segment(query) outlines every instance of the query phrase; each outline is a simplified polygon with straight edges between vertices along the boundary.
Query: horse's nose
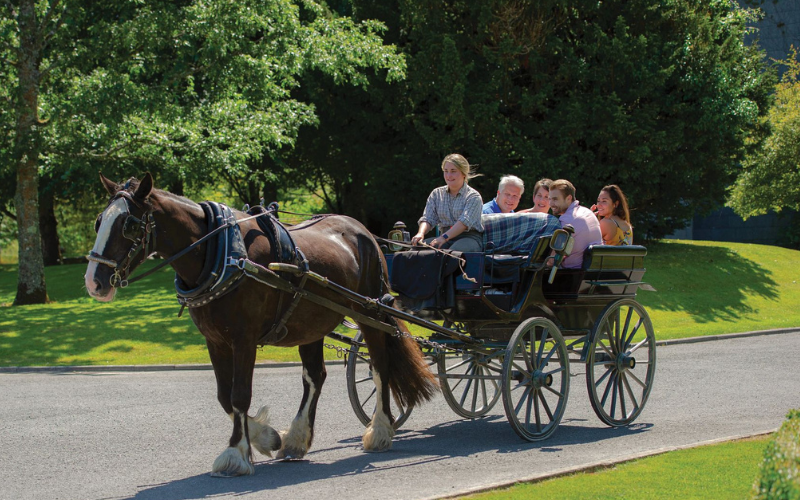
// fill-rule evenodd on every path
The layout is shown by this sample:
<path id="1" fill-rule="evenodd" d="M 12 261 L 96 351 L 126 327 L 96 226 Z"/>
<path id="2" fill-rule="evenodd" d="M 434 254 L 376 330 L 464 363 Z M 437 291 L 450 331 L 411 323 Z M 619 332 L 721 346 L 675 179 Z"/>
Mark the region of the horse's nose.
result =
<path id="1" fill-rule="evenodd" d="M 100 281 L 99 280 L 95 278 L 92 282 L 94 286 L 94 287 L 93 291 L 96 292 L 100 291 L 102 286 Z"/>

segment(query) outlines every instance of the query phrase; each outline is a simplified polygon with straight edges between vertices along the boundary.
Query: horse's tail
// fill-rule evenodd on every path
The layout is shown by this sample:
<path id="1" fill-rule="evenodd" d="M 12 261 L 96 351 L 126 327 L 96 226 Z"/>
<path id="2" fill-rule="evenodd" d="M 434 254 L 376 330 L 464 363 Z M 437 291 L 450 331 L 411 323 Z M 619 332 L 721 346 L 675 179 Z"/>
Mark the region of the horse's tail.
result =
<path id="1" fill-rule="evenodd" d="M 386 348 L 389 365 L 389 384 L 395 396 L 404 407 L 415 406 L 422 402 L 430 399 L 438 389 L 437 378 L 429 368 L 419 346 L 415 340 L 409 336 L 409 329 L 402 321 L 392 318 L 392 322 L 396 324 L 402 335 L 398 336 L 387 334 Z"/>
<path id="2" fill-rule="evenodd" d="M 399 333 L 397 336 L 361 325 L 373 362 L 385 367 L 388 378 L 388 384 L 394 395 L 403 406 L 413 406 L 430 399 L 438 389 L 437 377 L 431 372 L 418 344 L 410 335 L 405 323 L 391 316 L 387 316 L 385 320 L 396 325 Z M 370 265 L 379 265 L 380 281 L 370 281 L 372 296 L 381 296 L 390 291 L 390 283 L 387 265 L 377 241 L 365 230 L 371 244 L 362 245 L 364 252 L 362 262 L 371 262 L 365 268 L 376 269 Z M 377 336 L 384 337 L 378 340 Z M 377 260 L 372 260 L 377 256 Z"/>

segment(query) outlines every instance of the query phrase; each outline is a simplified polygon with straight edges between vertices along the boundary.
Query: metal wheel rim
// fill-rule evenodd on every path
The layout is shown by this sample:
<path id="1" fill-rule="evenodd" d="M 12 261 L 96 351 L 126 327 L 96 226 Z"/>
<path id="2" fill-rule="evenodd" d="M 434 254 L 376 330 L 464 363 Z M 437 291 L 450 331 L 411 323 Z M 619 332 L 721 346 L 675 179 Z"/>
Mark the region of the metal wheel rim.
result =
<path id="1" fill-rule="evenodd" d="M 509 343 L 503 365 L 503 399 L 506 415 L 514 431 L 525 440 L 536 441 L 548 438 L 557 428 L 564 414 L 569 392 L 569 363 L 567 346 L 557 326 L 551 321 L 544 318 L 532 318 L 523 322 L 515 331 Z M 543 337 L 544 342 L 539 341 Z"/>
<path id="2" fill-rule="evenodd" d="M 371 366 L 367 349 L 357 344 L 363 342 L 363 333 L 358 331 L 354 338 L 354 343 L 349 350 L 346 360 L 346 374 L 348 394 L 354 412 L 361 423 L 366 427 L 371 422 L 375 409 L 377 391 L 373 381 Z M 392 414 L 395 418 L 393 426 L 395 430 L 399 429 L 408 419 L 412 411 L 413 407 L 404 408 L 398 403 L 393 394 L 390 402 Z"/>
<path id="3" fill-rule="evenodd" d="M 611 426 L 623 426 L 631 423 L 641 414 L 652 388 L 656 364 L 656 344 L 652 324 L 646 310 L 634 300 L 622 299 L 607 306 L 595 324 L 586 362 L 586 381 L 592 407 L 600 420 Z"/>
<path id="4" fill-rule="evenodd" d="M 499 399 L 501 394 L 501 381 L 496 379 L 502 375 L 502 354 L 495 352 L 488 354 L 483 354 L 472 352 L 465 353 L 440 350 L 437 354 L 437 365 L 441 391 L 447 403 L 456 414 L 465 418 L 476 418 L 484 415 L 492 409 Z"/>

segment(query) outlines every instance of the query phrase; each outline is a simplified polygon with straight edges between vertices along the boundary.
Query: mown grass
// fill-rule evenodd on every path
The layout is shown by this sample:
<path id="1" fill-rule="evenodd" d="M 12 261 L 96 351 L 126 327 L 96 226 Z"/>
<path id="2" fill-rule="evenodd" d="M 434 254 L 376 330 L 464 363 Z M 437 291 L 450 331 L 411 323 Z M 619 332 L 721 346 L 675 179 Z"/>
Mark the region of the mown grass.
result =
<path id="1" fill-rule="evenodd" d="M 641 500 L 747 499 L 758 475 L 759 465 L 771 435 L 754 438 L 672 452 L 616 465 L 611 468 L 588 472 L 584 472 L 534 483 L 527 483 L 461 498 L 473 500 L 517 500 L 534 498 L 568 500 Z"/>
<path id="2" fill-rule="evenodd" d="M 88 298 L 83 285 L 84 263 L 46 268 L 46 279 L 51 304 L 13 307 L 17 276 L 15 265 L 0 265 L 0 366 L 208 363 L 204 340 L 186 314 L 179 319 L 173 284 L 174 273 L 168 268 L 118 292 L 115 302 L 102 304 Z M 731 243 L 669 241 L 649 246 L 646 279 L 658 292 L 640 292 L 637 298 L 647 309 L 653 321 L 657 339 L 670 339 L 775 328 L 800 326 L 800 286 L 797 282 L 800 265 L 800 252 L 777 247 Z M 279 361 L 298 360 L 297 350 L 267 347 L 259 350 L 258 359 Z M 327 357 L 336 358 L 336 351 L 326 349 Z"/>

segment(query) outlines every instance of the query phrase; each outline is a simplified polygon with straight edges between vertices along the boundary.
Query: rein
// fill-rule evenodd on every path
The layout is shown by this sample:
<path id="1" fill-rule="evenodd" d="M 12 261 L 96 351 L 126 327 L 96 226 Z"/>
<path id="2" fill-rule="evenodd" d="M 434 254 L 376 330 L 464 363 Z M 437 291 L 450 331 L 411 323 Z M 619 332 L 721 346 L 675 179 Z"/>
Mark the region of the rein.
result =
<path id="1" fill-rule="evenodd" d="M 160 270 L 196 248 L 220 232 L 240 223 L 259 217 L 261 214 L 255 215 L 238 220 L 234 223 L 228 222 L 218 227 L 176 254 L 166 259 L 155 267 L 128 280 L 129 268 L 134 257 L 143 246 L 145 250 L 142 262 L 151 254 L 155 244 L 150 248 L 151 237 L 155 240 L 155 223 L 151 209 L 147 209 L 145 215 L 146 223 L 129 214 L 124 224 L 123 235 L 126 239 L 132 239 L 134 243 L 122 264 L 91 251 L 86 257 L 87 260 L 106 265 L 114 269 L 114 273 L 110 280 L 110 286 L 124 288 Z M 115 196 L 120 196 L 140 207 L 142 207 L 126 192 L 122 191 Z M 135 236 L 125 230 L 129 228 L 129 219 L 131 225 L 136 224 L 140 232 Z"/>

